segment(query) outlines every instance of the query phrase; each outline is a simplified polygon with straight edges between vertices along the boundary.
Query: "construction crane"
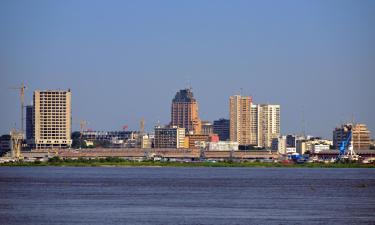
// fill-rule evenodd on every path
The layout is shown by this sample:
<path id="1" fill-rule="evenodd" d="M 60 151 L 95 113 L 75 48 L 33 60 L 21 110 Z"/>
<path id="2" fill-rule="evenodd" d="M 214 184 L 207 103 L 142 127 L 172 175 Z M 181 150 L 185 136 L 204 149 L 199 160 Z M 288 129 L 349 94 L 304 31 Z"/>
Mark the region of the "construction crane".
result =
<path id="1" fill-rule="evenodd" d="M 145 120 L 142 118 L 140 122 L 140 131 L 142 135 L 144 134 L 145 126 Z"/>
<path id="2" fill-rule="evenodd" d="M 24 101 L 25 91 L 27 88 L 24 84 L 23 80 L 20 87 L 13 87 L 9 88 L 12 89 L 19 90 L 21 103 L 21 131 L 23 135 L 24 129 Z"/>
<path id="3" fill-rule="evenodd" d="M 86 126 L 89 124 L 88 121 L 84 120 L 81 120 L 80 123 L 80 139 L 82 140 L 83 131 L 85 131 Z"/>
<path id="4" fill-rule="evenodd" d="M 339 153 L 338 160 L 346 159 L 353 160 L 358 160 L 358 156 L 355 152 L 353 148 L 352 139 L 352 126 L 350 125 L 345 125 L 345 127 L 347 130 L 348 134 L 346 139 L 342 141 L 339 147 Z"/>

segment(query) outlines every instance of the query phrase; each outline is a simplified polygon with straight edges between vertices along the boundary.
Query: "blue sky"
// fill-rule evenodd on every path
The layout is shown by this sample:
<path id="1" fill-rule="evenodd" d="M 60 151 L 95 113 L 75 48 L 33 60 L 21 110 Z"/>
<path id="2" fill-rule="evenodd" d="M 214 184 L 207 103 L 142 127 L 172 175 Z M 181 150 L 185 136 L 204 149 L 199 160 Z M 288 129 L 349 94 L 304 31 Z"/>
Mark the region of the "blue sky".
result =
<path id="1" fill-rule="evenodd" d="M 355 121 L 366 123 L 375 132 L 374 108 L 375 90 L 375 1 L 318 0 L 314 1 L 88 1 L 37 1 L 2 0 L 0 4 L 0 113 L 0 133 L 7 133 L 15 124 L 19 125 L 19 100 L 18 93 L 7 88 L 26 82 L 28 89 L 26 99 L 30 104 L 34 89 L 73 89 L 73 128 L 78 129 L 79 120 L 89 120 L 89 127 L 95 130 L 118 130 L 126 123 L 130 129 L 139 129 L 139 119 L 144 118 L 149 131 L 159 119 L 162 123 L 169 123 L 171 99 L 178 90 L 187 87 L 190 82 L 200 107 L 200 117 L 206 121 L 228 116 L 229 95 L 239 94 L 242 87 L 243 94 L 252 95 L 255 103 L 273 103 L 281 105 L 282 133 L 301 133 L 303 116 L 306 122 L 306 132 L 318 136 L 331 137 L 332 129 L 342 122 L 351 120 L 354 115 Z"/>

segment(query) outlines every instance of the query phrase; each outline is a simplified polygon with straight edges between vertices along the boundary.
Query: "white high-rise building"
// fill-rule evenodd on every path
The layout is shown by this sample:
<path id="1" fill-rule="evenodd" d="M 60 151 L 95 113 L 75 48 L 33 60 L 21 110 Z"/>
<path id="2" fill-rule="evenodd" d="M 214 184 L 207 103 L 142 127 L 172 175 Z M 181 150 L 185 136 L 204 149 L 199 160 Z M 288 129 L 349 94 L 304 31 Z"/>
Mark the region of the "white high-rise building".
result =
<path id="1" fill-rule="evenodd" d="M 259 114 L 258 119 L 259 117 L 258 126 L 259 126 L 258 131 L 258 136 L 260 136 L 258 139 L 258 145 L 263 147 L 270 148 L 272 145 L 272 139 L 280 136 L 280 105 L 261 104 L 259 107 L 258 114 Z"/>
<path id="2" fill-rule="evenodd" d="M 33 97 L 33 119 L 34 123 L 33 144 L 35 148 L 57 148 L 68 147 L 72 144 L 71 135 L 71 90 L 48 90 L 44 91 L 36 90 Z"/>

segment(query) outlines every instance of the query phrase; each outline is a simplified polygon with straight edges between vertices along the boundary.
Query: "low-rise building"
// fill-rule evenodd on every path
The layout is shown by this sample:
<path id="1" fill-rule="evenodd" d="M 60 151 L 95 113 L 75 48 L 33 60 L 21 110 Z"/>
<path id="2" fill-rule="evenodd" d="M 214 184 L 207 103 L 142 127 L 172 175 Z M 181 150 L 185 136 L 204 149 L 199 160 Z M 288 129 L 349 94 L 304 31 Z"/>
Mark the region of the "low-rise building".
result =
<path id="1" fill-rule="evenodd" d="M 314 144 L 312 147 L 312 152 L 314 153 L 318 153 L 322 151 L 325 151 L 330 149 L 330 145 L 324 144 Z"/>
<path id="2" fill-rule="evenodd" d="M 286 150 L 286 154 L 291 154 L 296 153 L 296 147 L 287 147 Z"/>
<path id="3" fill-rule="evenodd" d="M 185 128 L 180 128 L 176 126 L 167 126 L 165 127 L 157 126 L 156 125 L 155 130 L 154 148 L 184 148 L 185 146 L 184 141 L 185 143 Z"/>
<path id="4" fill-rule="evenodd" d="M 93 131 L 87 130 L 89 131 L 84 131 L 81 133 L 82 141 L 83 139 L 86 143 L 91 143 L 100 142 L 104 141 L 109 143 L 108 147 L 119 148 L 133 148 L 140 147 L 141 143 L 141 135 L 139 131 Z"/>
<path id="5" fill-rule="evenodd" d="M 280 136 L 282 137 L 274 138 L 272 140 L 272 150 L 278 151 L 279 154 L 287 154 L 286 150 L 287 146 L 287 137 L 285 136 Z"/>
<path id="6" fill-rule="evenodd" d="M 188 134 L 190 135 L 186 135 L 185 141 L 189 142 L 188 143 L 187 147 L 192 149 L 195 148 L 200 148 L 206 145 L 205 144 L 205 143 L 210 141 L 210 137 L 209 135 L 201 134 Z"/>
<path id="7" fill-rule="evenodd" d="M 213 124 L 209 121 L 201 121 L 201 134 L 208 135 L 210 135 L 214 133 L 213 130 Z"/>
<path id="8" fill-rule="evenodd" d="M 218 135 L 220 140 L 222 141 L 226 141 L 229 140 L 230 136 L 229 131 L 230 133 L 230 120 L 221 118 L 223 119 L 216 120 L 214 121 L 213 128 L 213 132 Z"/>
<path id="9" fill-rule="evenodd" d="M 140 132 L 138 131 L 84 131 L 81 133 L 83 141 L 84 140 L 93 141 L 104 141 L 121 140 L 125 141 L 129 139 L 136 139 L 140 136 Z"/>
<path id="10" fill-rule="evenodd" d="M 238 142 L 226 141 L 220 141 L 216 142 L 209 142 L 208 145 L 208 150 L 211 151 L 237 151 L 239 150 L 239 146 Z"/>
<path id="11" fill-rule="evenodd" d="M 140 146 L 138 147 L 143 148 L 151 148 L 152 146 L 153 140 L 153 136 L 149 135 L 142 135 L 138 138 L 140 138 L 140 142 L 139 140 Z"/>
<path id="12" fill-rule="evenodd" d="M 297 140 L 296 143 L 296 152 L 300 154 L 305 154 L 306 152 L 315 153 L 315 151 L 318 151 L 329 150 L 331 145 L 332 145 L 332 141 L 318 138 L 311 137 L 310 139 L 305 139 Z"/>
<path id="13" fill-rule="evenodd" d="M 11 136 L 9 135 L 3 135 L 1 136 L 0 137 L 0 156 L 10 151 L 11 149 Z"/>

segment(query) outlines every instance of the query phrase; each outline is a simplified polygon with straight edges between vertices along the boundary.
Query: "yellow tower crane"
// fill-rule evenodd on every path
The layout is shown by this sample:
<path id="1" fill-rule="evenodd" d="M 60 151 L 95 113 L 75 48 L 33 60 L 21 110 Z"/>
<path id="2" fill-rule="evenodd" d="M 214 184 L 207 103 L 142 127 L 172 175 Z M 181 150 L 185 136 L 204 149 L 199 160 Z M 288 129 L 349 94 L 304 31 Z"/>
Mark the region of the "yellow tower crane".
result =
<path id="1" fill-rule="evenodd" d="M 25 91 L 27 88 L 24 84 L 23 80 L 22 83 L 20 87 L 13 87 L 9 88 L 12 89 L 19 90 L 21 103 L 21 131 L 23 135 L 24 132 L 24 101 Z"/>
<path id="2" fill-rule="evenodd" d="M 145 120 L 142 118 L 140 122 L 140 130 L 142 136 L 144 134 L 145 126 Z"/>

